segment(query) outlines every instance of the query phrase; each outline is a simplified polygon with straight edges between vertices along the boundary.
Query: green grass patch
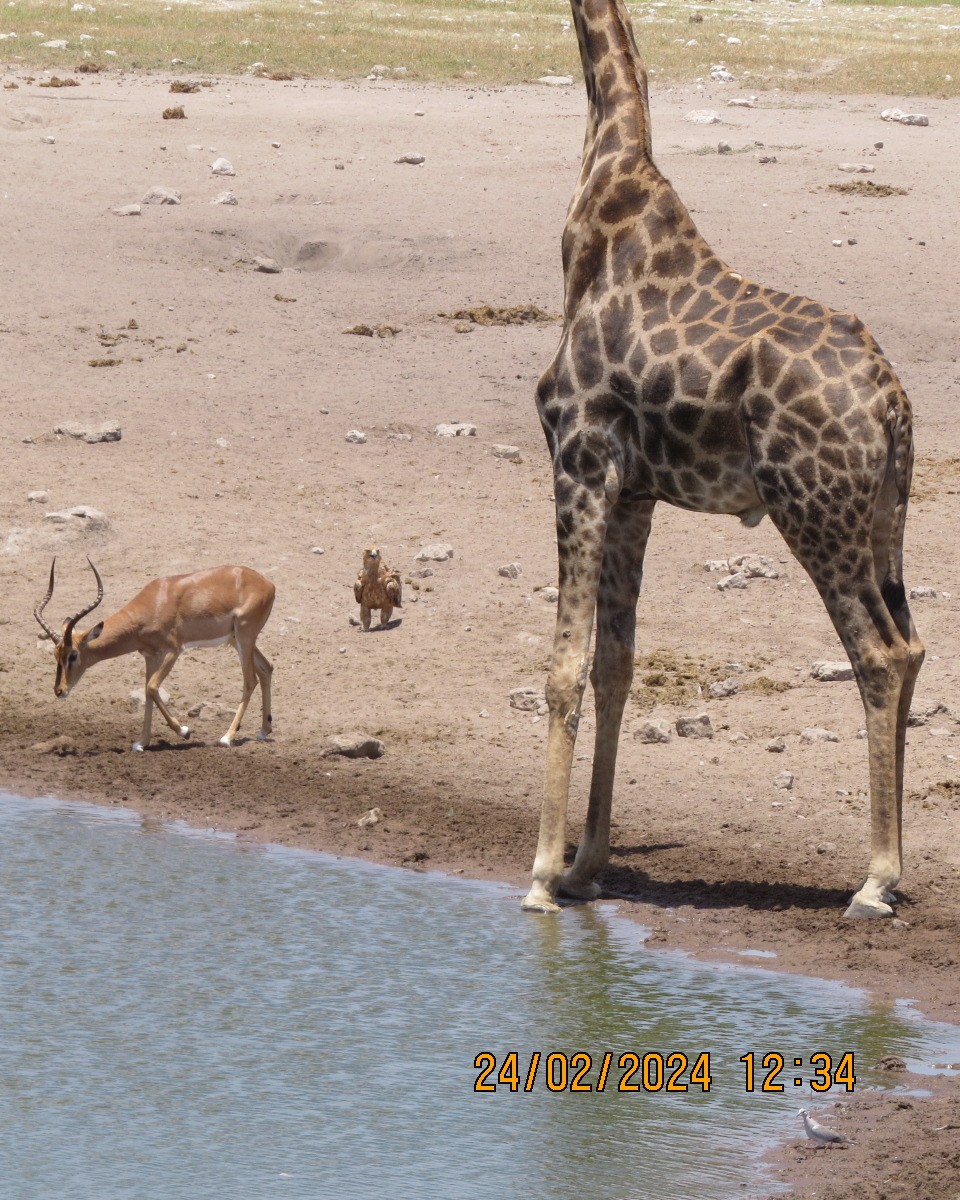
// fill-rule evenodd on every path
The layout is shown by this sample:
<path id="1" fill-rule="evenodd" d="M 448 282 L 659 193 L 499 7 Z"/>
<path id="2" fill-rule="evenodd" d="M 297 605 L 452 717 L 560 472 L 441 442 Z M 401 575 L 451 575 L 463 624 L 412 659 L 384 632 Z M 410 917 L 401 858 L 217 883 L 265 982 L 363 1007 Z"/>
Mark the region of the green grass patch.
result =
<path id="1" fill-rule="evenodd" d="M 179 72 L 235 75 L 261 62 L 268 77 L 353 78 L 366 76 L 375 64 L 405 68 L 405 79 L 503 84 L 534 80 L 544 74 L 580 75 L 579 59 L 567 0 L 275 0 L 227 9 L 208 3 L 159 3 L 154 0 L 93 0 L 94 12 L 75 11 L 61 0 L 22 0 L 14 7 L 0 8 L 0 35 L 0 54 L 10 70 L 78 70 L 81 64 L 151 71 L 171 70 L 174 58 L 184 60 Z M 890 95 L 960 95 L 960 0 L 949 6 L 828 0 L 824 7 L 745 0 L 670 0 L 661 7 L 630 4 L 637 37 L 654 86 L 709 77 L 710 66 L 722 60 L 738 81 L 729 92 L 780 87 L 795 91 L 874 92 Z M 43 49 L 42 41 L 67 39 L 67 49 Z M 703 22 L 690 23 L 695 12 Z"/>

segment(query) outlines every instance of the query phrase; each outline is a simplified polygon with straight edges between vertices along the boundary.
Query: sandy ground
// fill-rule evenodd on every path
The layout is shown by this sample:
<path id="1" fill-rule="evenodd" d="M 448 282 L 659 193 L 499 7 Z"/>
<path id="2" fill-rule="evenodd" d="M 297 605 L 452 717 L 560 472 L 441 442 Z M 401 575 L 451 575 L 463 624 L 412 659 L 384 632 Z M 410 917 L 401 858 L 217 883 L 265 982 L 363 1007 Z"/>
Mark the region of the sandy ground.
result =
<path id="1" fill-rule="evenodd" d="M 482 304 L 562 307 L 558 239 L 580 152 L 584 106 L 579 89 L 443 89 L 406 84 L 324 85 L 229 79 L 184 97 L 187 121 L 163 121 L 168 79 L 97 77 L 72 90 L 40 90 L 21 78 L 0 100 L 0 364 L 5 385 L 0 396 L 0 783 L 12 789 L 94 799 L 347 855 L 526 882 L 535 846 L 546 720 L 509 706 L 511 688 L 542 687 L 555 610 L 536 590 L 556 581 L 551 475 L 531 396 L 560 326 L 461 327 L 437 315 Z M 958 667 L 960 432 L 956 406 L 960 148 L 957 102 L 765 95 L 754 110 L 727 109 L 721 85 L 714 94 L 677 89 L 653 98 L 657 157 L 719 252 L 746 274 L 860 313 L 897 366 L 915 404 L 919 462 L 907 541 L 906 582 L 947 592 L 913 606 L 928 651 L 917 708 L 946 707 L 909 732 L 902 923 L 844 923 L 841 908 L 864 874 L 869 836 L 862 712 L 853 683 L 814 683 L 810 664 L 842 654 L 814 592 L 771 528 L 662 508 L 655 523 L 641 605 L 640 654 L 663 649 L 659 668 L 641 667 L 624 724 L 609 887 L 653 932 L 651 943 L 722 957 L 745 947 L 774 950 L 783 969 L 842 978 L 951 1021 L 960 1020 L 960 803 Z M 130 753 L 140 720 L 127 694 L 143 681 L 139 657 L 99 666 L 64 704 L 53 698 L 53 665 L 32 618 L 54 552 L 62 575 L 49 612 L 56 621 L 94 596 L 86 553 L 103 572 L 108 612 L 154 576 L 239 560 L 271 576 L 279 597 L 260 644 L 274 663 L 274 741 L 255 743 L 256 698 L 237 749 L 216 746 L 240 694 L 240 673 L 232 654 L 189 652 L 168 681 L 178 713 L 206 700 L 190 743 L 170 746 L 158 717 L 151 752 Z M 906 1109 L 878 1098 L 843 1113 L 859 1149 L 784 1153 L 786 1176 L 820 1195 L 952 1196 L 960 1183 L 956 1128 L 958 1088 L 946 1081 L 938 1098 Z M 729 699 L 656 704 L 655 717 L 709 711 L 716 738 L 645 746 L 632 736 L 661 692 L 642 681 L 689 655 L 706 679 L 743 663 L 742 690 Z M 353 579 L 370 540 L 409 578 L 424 543 L 449 542 L 455 555 L 407 590 L 399 626 L 365 636 L 350 625 Z M 702 563 L 751 550 L 773 557 L 781 577 L 722 594 Z M 850 159 L 875 164 L 874 180 L 910 190 L 885 199 L 828 193 Z M 385 741 L 383 759 L 357 762 L 321 756 L 329 736 L 357 728 Z M 588 702 L 575 770 L 569 837 L 579 833 L 590 764 L 592 717 Z M 107 532 L 54 528 L 43 514 L 83 503 L 106 512 Z M 91 445 L 52 434 L 64 422 L 120 422 L 122 441 Z M 183 204 L 115 217 L 110 206 L 139 201 L 154 183 L 181 190 Z M 893 104 L 930 114 L 927 129 L 882 124 L 878 111 Z M 705 130 L 682 120 L 687 110 L 719 106 L 725 122 Z M 438 439 L 435 424 L 460 420 L 476 424 L 476 438 Z M 357 323 L 398 327 L 392 338 L 346 336 Z M 830 727 L 838 743 L 800 745 L 806 726 Z M 274 276 L 253 270 L 254 255 L 271 255 L 286 269 Z M 236 178 L 216 179 L 209 166 L 222 153 L 236 166 Z M 69 740 L 65 756 L 32 748 L 60 734 Z M 520 447 L 519 464 L 494 457 L 496 443 Z M 209 203 L 226 186 L 240 198 L 234 209 Z M 356 819 L 375 805 L 386 819 L 361 830 Z M 785 769 L 797 775 L 790 792 L 772 782 Z M 408 152 L 427 156 L 420 168 L 394 162 Z M 523 565 L 516 581 L 497 575 L 509 561 Z M 787 690 L 750 688 L 760 676 Z M 717 156 L 720 136 L 738 152 Z"/>

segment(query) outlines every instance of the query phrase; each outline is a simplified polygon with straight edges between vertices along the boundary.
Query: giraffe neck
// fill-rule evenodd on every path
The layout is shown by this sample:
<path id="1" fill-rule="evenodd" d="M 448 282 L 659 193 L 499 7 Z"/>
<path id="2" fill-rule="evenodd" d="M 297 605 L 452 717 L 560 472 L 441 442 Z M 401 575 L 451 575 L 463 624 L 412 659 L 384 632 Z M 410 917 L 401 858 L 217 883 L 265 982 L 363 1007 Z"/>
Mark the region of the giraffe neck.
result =
<path id="1" fill-rule="evenodd" d="M 592 146 L 612 124 L 618 125 L 621 139 L 638 147 L 649 160 L 651 156 L 651 135 L 646 71 L 635 42 L 631 24 L 622 0 L 570 0 L 577 35 L 589 106 L 585 151 L 585 158 Z"/>

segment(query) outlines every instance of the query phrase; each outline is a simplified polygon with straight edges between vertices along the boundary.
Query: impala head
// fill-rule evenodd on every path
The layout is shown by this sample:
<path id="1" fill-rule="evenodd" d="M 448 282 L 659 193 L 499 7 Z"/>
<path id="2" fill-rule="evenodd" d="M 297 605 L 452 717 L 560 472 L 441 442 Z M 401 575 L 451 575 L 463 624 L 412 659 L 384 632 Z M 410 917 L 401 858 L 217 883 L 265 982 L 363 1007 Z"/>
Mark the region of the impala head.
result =
<path id="1" fill-rule="evenodd" d="M 375 546 L 369 546 L 364 550 L 363 566 L 367 569 L 378 566 L 380 561 L 380 554 L 379 549 Z"/>
<path id="2" fill-rule="evenodd" d="M 55 576 L 55 558 L 52 563 L 47 593 L 34 611 L 36 619 L 53 643 L 57 667 L 54 690 L 57 697 L 65 698 L 84 672 L 90 661 L 84 650 L 102 633 L 103 621 L 87 632 L 76 631 L 76 623 L 98 606 L 103 598 L 102 580 L 96 568 L 88 558 L 88 562 L 97 582 L 98 593 L 94 602 L 63 622 L 62 631 L 58 633 L 44 620 L 43 611 L 53 595 Z"/>

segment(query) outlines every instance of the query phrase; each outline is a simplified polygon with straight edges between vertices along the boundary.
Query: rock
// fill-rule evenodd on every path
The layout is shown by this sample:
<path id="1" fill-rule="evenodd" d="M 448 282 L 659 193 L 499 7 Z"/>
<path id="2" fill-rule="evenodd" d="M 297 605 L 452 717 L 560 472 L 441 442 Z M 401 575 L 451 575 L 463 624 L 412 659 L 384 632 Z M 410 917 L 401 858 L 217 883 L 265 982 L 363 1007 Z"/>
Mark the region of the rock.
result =
<path id="1" fill-rule="evenodd" d="M 715 734 L 708 714 L 703 712 L 694 717 L 681 717 L 677 719 L 675 725 L 678 736 L 693 738 L 712 738 Z"/>
<path id="2" fill-rule="evenodd" d="M 813 678 L 822 681 L 845 681 L 854 679 L 853 669 L 848 662 L 838 661 L 816 661 L 812 666 L 811 674 Z"/>
<path id="3" fill-rule="evenodd" d="M 552 586 L 547 586 L 540 589 L 540 596 L 545 602 L 553 604 L 558 602 L 559 598 L 559 589 Z"/>
<path id="4" fill-rule="evenodd" d="M 835 247 L 840 247 L 843 245 L 843 241 L 840 239 L 833 239 L 831 244 Z"/>
<path id="5" fill-rule="evenodd" d="M 710 79 L 716 82 L 735 82 L 735 78 L 723 64 L 717 64 L 710 67 Z"/>
<path id="6" fill-rule="evenodd" d="M 729 142 L 721 140 L 717 146 L 717 150 L 718 154 L 729 154 L 733 152 L 733 148 Z"/>
<path id="7" fill-rule="evenodd" d="M 382 64 L 376 64 L 371 68 L 367 78 L 370 79 L 379 79 L 389 76 L 390 72 L 389 66 Z"/>
<path id="8" fill-rule="evenodd" d="M 731 744 L 737 745 L 746 743 L 749 740 L 747 735 L 741 731 L 734 731 L 729 735 L 728 740 Z"/>
<path id="9" fill-rule="evenodd" d="M 511 562 L 498 568 L 498 575 L 505 578 L 512 579 L 517 579 L 522 573 L 522 567 L 520 563 L 516 562 Z"/>
<path id="10" fill-rule="evenodd" d="M 317 555 L 323 555 L 325 552 L 324 548 L 317 546 L 312 547 L 310 552 Z"/>
<path id="11" fill-rule="evenodd" d="M 763 165 L 770 164 L 775 164 L 778 160 L 776 155 L 757 155 L 757 162 Z"/>
<path id="12" fill-rule="evenodd" d="M 566 75 L 547 75 L 538 78 L 537 82 L 544 85 L 554 87 L 567 87 L 573 85 L 573 78 Z"/>
<path id="13" fill-rule="evenodd" d="M 406 154 L 394 161 L 398 164 L 417 165 L 422 165 L 425 161 L 425 156 L 421 154 Z"/>
<path id="14" fill-rule="evenodd" d="M 700 125 L 709 125 L 721 123 L 721 118 L 719 113 L 713 110 L 694 110 L 685 114 L 684 119 L 692 123 Z"/>
<path id="15" fill-rule="evenodd" d="M 59 50 L 63 50 L 67 48 L 69 42 L 65 39 L 53 39 L 40 44 L 42 48 L 45 48 Z"/>
<path id="16" fill-rule="evenodd" d="M 900 1072 L 907 1070 L 907 1065 L 904 1059 L 895 1055 L 889 1055 L 880 1059 L 874 1066 L 875 1070 Z"/>
<path id="17" fill-rule="evenodd" d="M 253 265 L 258 272 L 272 274 L 281 272 L 282 268 L 274 259 L 266 256 L 255 256 L 253 260 Z"/>
<path id="18" fill-rule="evenodd" d="M 107 442 L 117 442 L 121 440 L 121 428 L 119 424 L 111 422 L 97 426 L 92 426 L 76 423 L 65 423 L 54 427 L 54 434 L 66 436 L 92 444 Z"/>
<path id="19" fill-rule="evenodd" d="M 78 752 L 76 744 L 68 737 L 63 734 L 50 740 L 36 743 L 29 747 L 31 751 L 41 754 L 56 754 L 60 756 L 72 755 Z"/>
<path id="20" fill-rule="evenodd" d="M 517 462 L 521 461 L 521 453 L 519 448 L 514 446 L 495 444 L 493 448 L 494 457 L 510 461 Z"/>
<path id="21" fill-rule="evenodd" d="M 929 718 L 942 714 L 948 713 L 948 709 L 942 702 L 932 701 L 925 699 L 914 698 L 913 703 L 908 715 L 907 723 L 908 727 L 918 727 L 926 725 Z"/>
<path id="22" fill-rule="evenodd" d="M 477 426 L 466 422 L 454 422 L 456 423 L 438 424 L 435 428 L 435 432 L 438 437 L 475 437 L 477 433 Z"/>
<path id="23" fill-rule="evenodd" d="M 672 733 L 669 723 L 664 720 L 645 720 L 634 732 L 634 739 L 644 743 L 667 743 L 672 739 Z"/>
<path id="24" fill-rule="evenodd" d="M 912 588 L 910 592 L 910 599 L 936 598 L 938 594 L 935 588 L 924 586 Z"/>
<path id="25" fill-rule="evenodd" d="M 227 190 L 220 193 L 209 203 L 213 205 L 237 206 L 239 203 L 237 196 L 231 191 Z"/>
<path id="26" fill-rule="evenodd" d="M 201 701 L 188 709 L 187 716 L 191 718 L 201 718 L 208 719 L 221 717 L 225 715 L 234 716 L 234 710 L 227 708 L 218 702 L 208 701 Z M 140 696 L 139 705 L 143 707 L 142 692 L 130 692 L 131 700 L 136 696 Z M 161 696 L 167 699 L 165 691 L 161 687 Z"/>
<path id="27" fill-rule="evenodd" d="M 744 574 L 749 578 L 758 578 L 779 579 L 779 573 L 772 560 L 766 556 L 757 554 L 745 554 L 733 556 L 726 561 L 730 570 Z"/>
<path id="28" fill-rule="evenodd" d="M 416 561 L 421 562 L 434 561 L 441 562 L 455 557 L 453 547 L 448 544 L 438 543 L 423 546 L 416 556 Z"/>
<path id="29" fill-rule="evenodd" d="M 755 107 L 755 101 L 751 98 L 731 98 L 727 103 L 730 107 L 753 108 Z"/>
<path id="30" fill-rule="evenodd" d="M 796 777 L 794 773 L 789 771 L 783 771 L 774 778 L 773 783 L 774 787 L 783 790 L 792 790 L 796 781 Z"/>
<path id="31" fill-rule="evenodd" d="M 145 706 L 145 689 L 143 687 L 134 689 L 128 693 L 128 699 L 131 705 L 135 709 L 143 709 Z M 171 697 L 167 690 L 161 686 L 159 690 L 160 697 L 164 704 L 170 704 Z M 203 705 L 195 706 L 195 710 L 191 709 L 188 715 L 193 716 L 198 714 Z"/>
<path id="32" fill-rule="evenodd" d="M 838 164 L 838 170 L 845 173 L 856 174 L 870 174 L 875 173 L 876 167 L 871 164 L 852 162 L 844 162 Z"/>
<path id="33" fill-rule="evenodd" d="M 707 560 L 703 565 L 705 571 L 712 572 L 718 572 L 729 573 L 728 561 L 725 559 L 721 560 Z"/>
<path id="34" fill-rule="evenodd" d="M 929 120 L 927 116 L 922 114 L 907 114 L 898 109 L 894 108 L 881 111 L 880 115 L 882 120 L 895 122 L 912 126 L 920 126 L 924 127 L 929 126 Z"/>
<path id="35" fill-rule="evenodd" d="M 509 696 L 510 706 L 521 711 L 536 711 L 540 706 L 545 704 L 545 694 L 531 687 L 520 687 L 510 691 Z"/>
<path id="36" fill-rule="evenodd" d="M 410 572 L 411 579 L 423 579 L 433 577 L 435 573 L 433 569 L 428 567 L 415 569 Z"/>
<path id="37" fill-rule="evenodd" d="M 55 524 L 81 526 L 90 531 L 97 531 L 105 529 L 110 525 L 107 517 L 102 511 L 87 505 L 78 505 L 66 510 L 45 513 L 45 519 Z"/>
<path id="38" fill-rule="evenodd" d="M 367 438 L 366 434 L 359 430 L 354 429 L 347 432 L 344 439 L 349 443 L 354 444 L 363 444 L 367 442 Z"/>
<path id="39" fill-rule="evenodd" d="M 748 585 L 748 576 L 742 572 L 736 572 L 723 577 L 717 584 L 717 588 L 722 591 L 731 590 L 740 590 L 745 589 Z"/>
<path id="40" fill-rule="evenodd" d="M 380 808 L 374 807 L 361 816 L 357 821 L 357 825 L 362 828 L 370 827 L 380 822 L 383 818 L 384 814 Z"/>
<path id="41" fill-rule="evenodd" d="M 776 736 L 766 743 L 765 748 L 768 752 L 777 753 L 783 753 L 786 749 L 786 744 L 782 736 Z"/>
<path id="42" fill-rule="evenodd" d="M 36 491 L 32 491 L 27 494 L 27 502 L 45 504 L 49 502 L 49 493 L 44 490 L 40 490 Z"/>
<path id="43" fill-rule="evenodd" d="M 802 730 L 800 736 L 800 743 L 804 745 L 811 745 L 824 742 L 832 742 L 837 743 L 840 739 L 838 735 L 832 731 L 819 727 L 809 727 Z"/>
<path id="44" fill-rule="evenodd" d="M 140 216 L 142 211 L 141 204 L 135 203 L 112 207 L 110 211 L 115 215 L 122 216 Z"/>
<path id="45" fill-rule="evenodd" d="M 382 741 L 372 736 L 357 733 L 336 736 L 332 738 L 327 748 L 323 753 L 324 756 L 342 756 L 350 758 L 379 758 L 385 753 L 385 746 Z"/>
<path id="46" fill-rule="evenodd" d="M 737 693 L 739 689 L 739 681 L 733 678 L 727 678 L 727 679 L 710 684 L 708 689 L 709 695 L 713 698 L 727 698 Z"/>
<path id="47" fill-rule="evenodd" d="M 235 176 L 236 172 L 229 160 L 224 157 L 220 157 L 215 160 L 211 166 L 211 172 L 216 175 L 223 176 Z"/>
<path id="48" fill-rule="evenodd" d="M 40 140 L 44 144 L 53 145 L 56 141 L 55 137 L 51 135 L 43 135 Z"/>
<path id="49" fill-rule="evenodd" d="M 179 205 L 181 202 L 181 193 L 177 190 L 160 186 L 154 186 L 147 192 L 142 201 L 143 204 L 171 205 Z"/>

